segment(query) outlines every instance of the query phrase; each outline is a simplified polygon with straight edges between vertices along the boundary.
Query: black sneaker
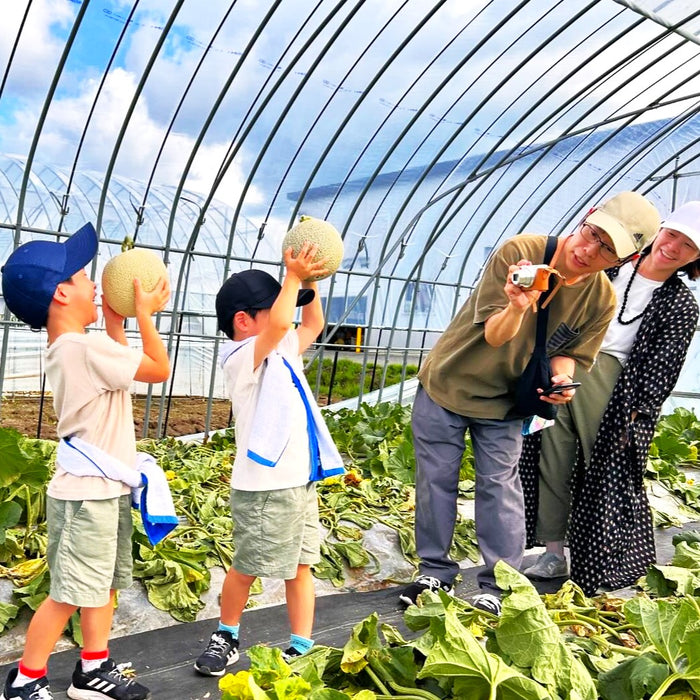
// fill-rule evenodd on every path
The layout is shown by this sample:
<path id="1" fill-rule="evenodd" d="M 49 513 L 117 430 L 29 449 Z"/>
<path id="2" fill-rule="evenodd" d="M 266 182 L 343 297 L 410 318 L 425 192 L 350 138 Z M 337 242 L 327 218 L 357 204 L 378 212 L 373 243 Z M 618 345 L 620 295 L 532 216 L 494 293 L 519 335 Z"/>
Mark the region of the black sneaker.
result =
<path id="1" fill-rule="evenodd" d="M 399 596 L 399 600 L 407 606 L 415 605 L 418 597 L 421 593 L 427 590 L 434 592 L 441 590 L 448 594 L 452 592 L 452 585 L 442 581 L 437 578 L 425 575 L 420 575 L 413 583 L 409 584 Z"/>
<path id="2" fill-rule="evenodd" d="M 282 657 L 285 662 L 289 662 L 298 657 L 302 656 L 302 652 L 292 646 L 291 646 L 282 652 Z"/>
<path id="3" fill-rule="evenodd" d="M 222 676 L 225 672 L 226 667 L 236 662 L 239 657 L 238 649 L 239 645 L 239 640 L 233 637 L 231 633 L 225 630 L 218 630 L 212 633 L 206 649 L 198 658 L 194 663 L 194 667 L 197 672 L 203 675 L 212 676 Z"/>
<path id="4" fill-rule="evenodd" d="M 85 673 L 82 668 L 82 661 L 78 661 L 72 676 L 72 683 L 67 691 L 67 696 L 73 700 L 102 700 L 107 698 L 115 700 L 147 700 L 151 698 L 150 690 L 134 680 L 130 662 L 117 665 L 113 659 L 109 658 L 98 667 Z"/>
<path id="5" fill-rule="evenodd" d="M 9 671 L 2 695 L 0 695 L 0 700 L 53 700 L 53 696 L 50 690 L 47 677 L 43 676 L 21 687 L 11 687 L 18 674 L 18 669 L 14 668 Z"/>
<path id="6" fill-rule="evenodd" d="M 497 594 L 489 593 L 481 593 L 472 597 L 471 604 L 474 608 L 490 613 L 496 616 L 500 616 L 502 607 L 500 598 Z"/>

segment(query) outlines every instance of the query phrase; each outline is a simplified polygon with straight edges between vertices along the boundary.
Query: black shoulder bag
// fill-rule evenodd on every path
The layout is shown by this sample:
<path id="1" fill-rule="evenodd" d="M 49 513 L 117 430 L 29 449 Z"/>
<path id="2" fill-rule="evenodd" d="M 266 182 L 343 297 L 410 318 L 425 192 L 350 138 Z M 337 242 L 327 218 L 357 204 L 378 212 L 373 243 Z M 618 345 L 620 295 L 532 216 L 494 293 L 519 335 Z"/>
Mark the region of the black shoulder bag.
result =
<path id="1" fill-rule="evenodd" d="M 546 389 L 550 387 L 552 372 L 550 360 L 546 351 L 549 306 L 542 308 L 542 304 L 551 293 L 554 280 L 552 275 L 548 292 L 540 296 L 537 304 L 538 308 L 536 324 L 536 343 L 530 359 L 516 385 L 514 413 L 519 416 L 526 417 L 537 415 L 545 419 L 554 419 L 557 412 L 557 406 L 540 400 L 541 394 L 537 392 L 537 388 Z M 549 264 L 556 250 L 558 239 L 549 235 L 546 246 L 543 264 Z"/>

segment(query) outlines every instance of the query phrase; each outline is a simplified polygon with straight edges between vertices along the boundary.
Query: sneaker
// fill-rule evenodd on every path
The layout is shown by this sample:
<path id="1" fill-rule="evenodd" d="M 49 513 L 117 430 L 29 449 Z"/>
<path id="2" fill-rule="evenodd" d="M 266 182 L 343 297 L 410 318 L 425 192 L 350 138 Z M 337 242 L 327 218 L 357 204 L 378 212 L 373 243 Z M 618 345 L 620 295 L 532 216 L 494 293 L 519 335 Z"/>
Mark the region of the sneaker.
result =
<path id="1" fill-rule="evenodd" d="M 474 608 L 490 613 L 496 616 L 500 616 L 501 612 L 501 600 L 498 595 L 490 593 L 481 593 L 472 597 L 471 604 Z"/>
<path id="2" fill-rule="evenodd" d="M 434 592 L 441 590 L 449 594 L 452 592 L 452 585 L 442 581 L 437 578 L 425 575 L 420 575 L 413 583 L 409 584 L 399 596 L 399 600 L 407 606 L 415 605 L 418 597 L 421 593 L 427 590 Z"/>
<path id="3" fill-rule="evenodd" d="M 134 680 L 133 676 L 135 675 L 130 663 L 116 664 L 113 659 L 109 658 L 98 667 L 85 673 L 82 668 L 82 663 L 79 659 L 72 676 L 72 682 L 67 691 L 67 696 L 73 700 L 102 700 L 107 698 L 117 700 L 147 700 L 151 698 L 151 693 L 147 688 Z"/>
<path id="4" fill-rule="evenodd" d="M 14 668 L 9 671 L 2 695 L 0 695 L 0 700 L 53 700 L 53 696 L 50 690 L 47 677 L 43 676 L 21 687 L 12 687 L 12 684 L 16 678 L 18 673 L 18 669 Z"/>
<path id="5" fill-rule="evenodd" d="M 291 646 L 282 652 L 282 657 L 284 661 L 288 663 L 295 658 L 302 656 L 302 652 L 292 646 Z"/>
<path id="6" fill-rule="evenodd" d="M 239 645 L 239 640 L 233 637 L 231 633 L 225 630 L 218 630 L 212 633 L 206 649 L 193 664 L 196 671 L 203 675 L 212 676 L 220 676 L 224 675 L 226 667 L 236 662 L 239 657 L 238 649 Z"/>
<path id="7" fill-rule="evenodd" d="M 551 552 L 544 552 L 537 560 L 535 564 L 522 571 L 525 576 L 534 580 L 546 580 L 568 576 L 568 568 L 566 558 Z"/>

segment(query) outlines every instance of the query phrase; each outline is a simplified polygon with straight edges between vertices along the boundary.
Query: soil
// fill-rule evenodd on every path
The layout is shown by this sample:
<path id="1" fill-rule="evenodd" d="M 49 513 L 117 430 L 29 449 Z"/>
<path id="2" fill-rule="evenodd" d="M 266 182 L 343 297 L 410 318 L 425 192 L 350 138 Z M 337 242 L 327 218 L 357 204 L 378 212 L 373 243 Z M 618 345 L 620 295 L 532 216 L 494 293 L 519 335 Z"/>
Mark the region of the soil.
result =
<path id="1" fill-rule="evenodd" d="M 163 420 L 159 435 L 157 429 L 160 397 L 151 398 L 148 433 L 144 436 L 143 431 L 144 413 L 146 402 L 145 397 L 133 397 L 133 407 L 135 428 L 137 438 L 145 437 L 180 436 L 204 432 L 207 409 L 207 397 L 178 397 L 171 398 L 169 407 L 165 405 L 163 411 Z M 55 414 L 50 396 L 42 399 L 35 395 L 14 394 L 10 396 L 3 396 L 0 405 L 0 427 L 12 428 L 30 437 L 40 437 L 46 439 L 57 439 Z M 223 399 L 213 399 L 209 431 L 227 427 L 230 420 L 230 401 Z M 164 421 L 167 413 L 167 423 Z"/>

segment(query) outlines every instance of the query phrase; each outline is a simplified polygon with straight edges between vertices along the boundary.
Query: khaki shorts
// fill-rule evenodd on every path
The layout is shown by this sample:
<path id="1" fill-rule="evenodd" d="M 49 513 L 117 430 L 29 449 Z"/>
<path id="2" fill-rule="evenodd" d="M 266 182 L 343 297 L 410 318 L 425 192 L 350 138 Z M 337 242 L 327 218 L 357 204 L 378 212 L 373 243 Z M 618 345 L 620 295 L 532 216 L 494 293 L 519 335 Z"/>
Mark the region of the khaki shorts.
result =
<path id="1" fill-rule="evenodd" d="M 127 494 L 116 498 L 101 500 L 67 501 L 47 497 L 47 513 L 48 535 L 47 558 L 51 578 L 49 595 L 54 601 L 82 607 L 100 607 L 108 603 L 111 589 L 123 589 L 131 586 L 133 565 L 131 542 L 132 525 L 131 496 Z"/>
<path id="2" fill-rule="evenodd" d="M 315 565 L 320 559 L 320 544 L 318 506 L 315 482 L 304 486 L 270 491 L 252 492 L 237 490 L 231 490 L 231 506 L 233 522 L 233 537 L 235 548 L 233 563 L 235 570 L 245 575 L 277 578 L 287 580 L 296 578 L 298 565 Z"/>

